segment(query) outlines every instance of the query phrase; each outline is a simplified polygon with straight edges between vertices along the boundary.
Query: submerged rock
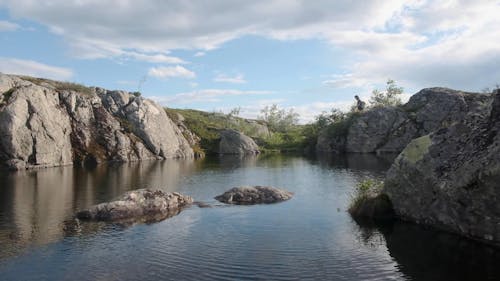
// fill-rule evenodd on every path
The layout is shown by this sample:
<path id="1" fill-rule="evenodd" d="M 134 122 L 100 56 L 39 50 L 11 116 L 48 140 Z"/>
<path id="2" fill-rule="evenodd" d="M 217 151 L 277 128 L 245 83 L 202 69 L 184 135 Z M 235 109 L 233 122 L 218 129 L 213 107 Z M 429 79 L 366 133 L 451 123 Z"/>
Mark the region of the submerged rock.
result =
<path id="1" fill-rule="evenodd" d="M 149 219 L 157 221 L 174 215 L 179 213 L 182 208 L 192 203 L 193 201 L 192 197 L 183 195 L 176 192 L 171 193 L 160 190 L 148 189 L 140 189 L 125 193 L 122 197 L 115 201 L 96 205 L 86 210 L 81 211 L 76 214 L 77 218 L 83 220 L 111 221 L 132 220 L 140 220 Z"/>
<path id="2" fill-rule="evenodd" d="M 247 205 L 258 204 L 264 204 L 275 203 L 288 200 L 292 198 L 293 194 L 294 193 L 273 187 L 263 186 L 246 186 L 242 187 L 235 187 L 214 198 L 221 202 L 231 204 Z"/>

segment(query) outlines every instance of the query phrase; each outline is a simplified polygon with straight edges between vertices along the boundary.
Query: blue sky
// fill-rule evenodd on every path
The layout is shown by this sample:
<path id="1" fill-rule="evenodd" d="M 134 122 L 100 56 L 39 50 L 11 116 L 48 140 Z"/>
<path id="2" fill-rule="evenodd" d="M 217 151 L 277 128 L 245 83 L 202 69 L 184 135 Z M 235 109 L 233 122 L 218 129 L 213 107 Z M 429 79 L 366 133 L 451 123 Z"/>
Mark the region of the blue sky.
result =
<path id="1" fill-rule="evenodd" d="M 333 107 L 347 109 L 353 101 L 353 95 L 358 94 L 367 99 L 372 89 L 382 88 L 388 78 L 394 79 L 407 90 L 405 98 L 422 88 L 437 85 L 476 92 L 500 82 L 500 32 L 500 1 L 491 0 L 479 1 L 306 1 L 296 0 L 248 1 L 126 1 L 62 1 L 0 0 L 0 72 L 22 74 L 76 82 L 91 86 L 142 92 L 143 96 L 154 99 L 165 106 L 227 112 L 235 107 L 241 107 L 241 116 L 256 118 L 262 107 L 275 103 L 284 108 L 291 108 L 300 113 L 302 122 L 310 121 L 318 114 Z"/>

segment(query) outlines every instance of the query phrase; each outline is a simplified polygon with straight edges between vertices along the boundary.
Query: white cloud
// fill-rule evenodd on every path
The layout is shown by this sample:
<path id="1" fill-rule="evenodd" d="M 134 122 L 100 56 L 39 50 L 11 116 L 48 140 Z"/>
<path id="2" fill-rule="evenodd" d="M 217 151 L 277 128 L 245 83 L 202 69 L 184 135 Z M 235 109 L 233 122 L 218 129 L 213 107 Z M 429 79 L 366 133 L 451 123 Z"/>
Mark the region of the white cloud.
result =
<path id="1" fill-rule="evenodd" d="M 199 51 L 195 53 L 194 56 L 196 57 L 200 57 L 205 56 L 206 53 L 201 51 Z"/>
<path id="2" fill-rule="evenodd" d="M 196 74 L 182 66 L 178 65 L 174 66 L 162 66 L 150 68 L 148 72 L 148 75 L 153 77 L 160 78 L 186 78 L 191 79 L 196 77 Z"/>
<path id="3" fill-rule="evenodd" d="M 237 75 L 232 77 L 224 74 L 217 74 L 217 75 L 213 80 L 213 81 L 218 82 L 227 83 L 240 84 L 247 83 L 247 82 L 242 74 L 237 74 Z"/>
<path id="4" fill-rule="evenodd" d="M 73 76 L 73 71 L 70 69 L 61 67 L 53 66 L 30 60 L 26 60 L 11 58 L 0 57 L 0 72 L 11 74 L 24 75 L 31 76 L 40 77 L 59 80 L 67 80 Z"/>
<path id="5" fill-rule="evenodd" d="M 164 54 L 147 54 L 135 52 L 130 52 L 126 53 L 124 53 L 125 58 L 127 56 L 137 60 L 142 61 L 154 63 L 159 63 L 178 64 L 185 64 L 186 62 L 178 57 L 168 56 Z"/>
<path id="6" fill-rule="evenodd" d="M 4 0 L 0 6 L 6 8 L 13 17 L 32 20 L 45 25 L 55 33 L 65 38 L 79 57 L 93 58 L 100 57 L 126 57 L 153 62 L 181 64 L 180 59 L 167 57 L 168 50 L 179 49 L 202 50 L 194 55 L 202 55 L 204 51 L 213 49 L 230 40 L 247 35 L 256 35 L 280 40 L 313 39 L 324 40 L 349 52 L 354 57 L 345 68 L 347 75 L 331 79 L 327 84 L 334 87 L 358 87 L 363 84 L 383 81 L 389 77 L 416 87 L 440 85 L 469 89 L 480 88 L 496 82 L 500 76 L 500 45 L 497 40 L 500 36 L 500 2 L 496 0 L 478 0 L 474 1 L 456 0 L 439 1 L 421 0 L 328 1 L 282 0 L 232 1 L 228 0 L 200 1 L 191 0 L 179 1 L 152 0 L 139 2 L 121 1 L 84 1 L 72 2 L 64 0 L 43 1 L 21 0 Z M 132 50 L 137 54 L 126 54 Z"/>
<path id="7" fill-rule="evenodd" d="M 197 90 L 189 92 L 179 93 L 172 96 L 162 97 L 156 96 L 150 97 L 154 100 L 160 103 L 165 105 L 174 104 L 188 104 L 200 102 L 217 102 L 221 100 L 221 98 L 231 96 L 237 96 L 260 95 L 265 95 L 272 94 L 272 91 L 246 91 L 230 89 L 204 89 L 202 90 Z"/>
<path id="8" fill-rule="evenodd" d="M 1 20 L 0 21 L 0 32 L 13 31 L 15 31 L 21 28 L 18 24 L 12 22 Z"/>

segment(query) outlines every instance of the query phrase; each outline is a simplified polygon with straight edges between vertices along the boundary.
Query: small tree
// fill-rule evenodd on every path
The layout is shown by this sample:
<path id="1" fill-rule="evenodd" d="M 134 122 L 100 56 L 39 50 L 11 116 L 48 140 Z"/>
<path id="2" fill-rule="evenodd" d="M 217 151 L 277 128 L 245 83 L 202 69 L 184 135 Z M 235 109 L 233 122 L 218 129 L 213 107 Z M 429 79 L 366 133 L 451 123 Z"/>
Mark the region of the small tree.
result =
<path id="1" fill-rule="evenodd" d="M 370 99 L 370 103 L 373 107 L 377 107 L 396 106 L 403 104 L 400 97 L 404 90 L 402 87 L 398 87 L 393 79 L 389 79 L 386 84 L 386 91 L 381 91 L 377 89 L 373 90 Z"/>
<path id="2" fill-rule="evenodd" d="M 271 130 L 279 132 L 286 132 L 298 123 L 299 119 L 299 114 L 292 109 L 287 111 L 284 109 L 280 109 L 276 104 L 272 104 L 274 105 L 264 107 L 261 111 L 262 116 L 259 116 L 259 119 L 267 122 L 267 123 Z"/>
<path id="3" fill-rule="evenodd" d="M 228 114 L 228 116 L 232 117 L 233 116 L 239 116 L 241 109 L 241 107 L 236 107 L 232 109 L 231 110 Z"/>

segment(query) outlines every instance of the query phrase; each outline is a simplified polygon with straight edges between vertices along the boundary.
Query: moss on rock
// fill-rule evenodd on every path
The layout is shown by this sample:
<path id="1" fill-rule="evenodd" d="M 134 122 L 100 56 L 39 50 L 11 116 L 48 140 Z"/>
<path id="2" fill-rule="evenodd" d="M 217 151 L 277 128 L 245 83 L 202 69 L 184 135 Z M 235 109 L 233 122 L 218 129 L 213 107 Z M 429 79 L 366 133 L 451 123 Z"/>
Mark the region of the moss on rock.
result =
<path id="1" fill-rule="evenodd" d="M 429 135 L 426 135 L 415 139 L 411 141 L 408 145 L 403 151 L 400 156 L 401 157 L 407 161 L 413 164 L 421 160 L 428 151 L 432 143 L 432 141 Z"/>

